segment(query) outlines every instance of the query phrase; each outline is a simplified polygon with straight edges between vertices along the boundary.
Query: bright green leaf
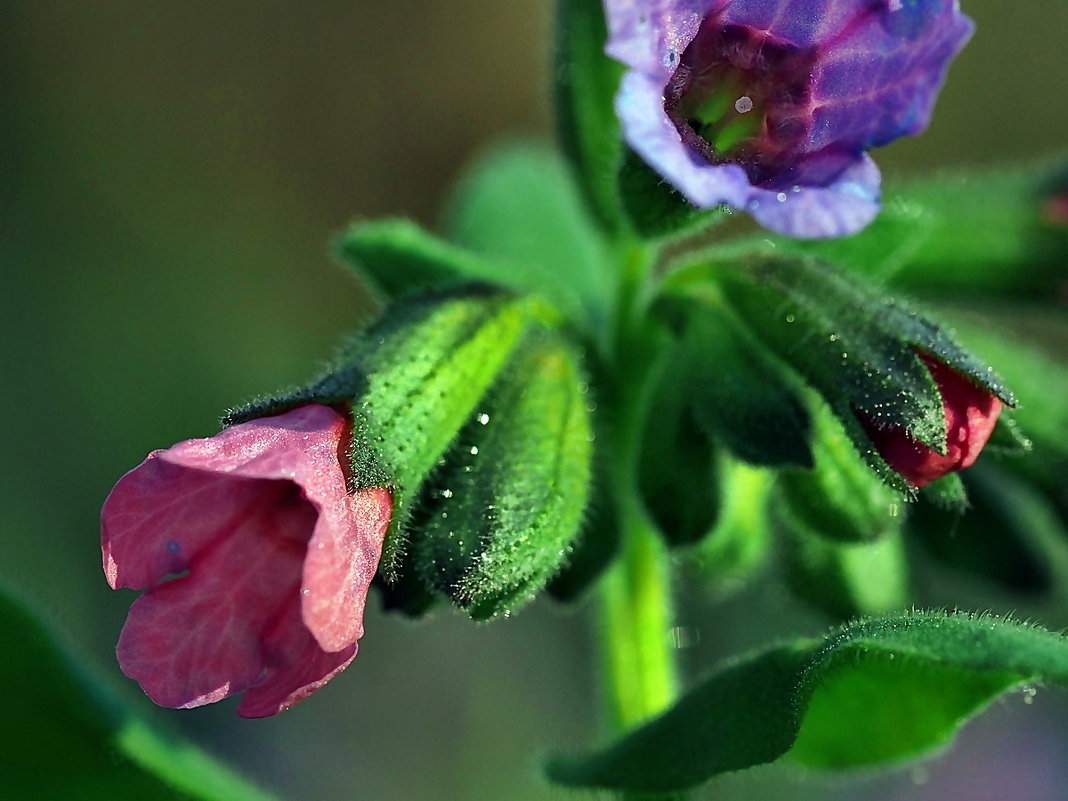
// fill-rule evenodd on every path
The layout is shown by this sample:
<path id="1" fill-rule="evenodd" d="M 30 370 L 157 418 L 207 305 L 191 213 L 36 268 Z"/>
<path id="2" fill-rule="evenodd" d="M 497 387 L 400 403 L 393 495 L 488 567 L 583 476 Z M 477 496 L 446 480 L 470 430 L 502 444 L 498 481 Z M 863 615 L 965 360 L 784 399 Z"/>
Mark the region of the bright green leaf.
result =
<path id="1" fill-rule="evenodd" d="M 603 750 L 586 757 L 557 757 L 547 768 L 551 779 L 566 786 L 640 793 L 668 793 L 689 789 L 720 774 L 774 761 L 787 754 L 806 765 L 827 769 L 866 767 L 915 757 L 947 743 L 962 723 L 1012 686 L 1039 681 L 1068 686 L 1068 639 L 1045 630 L 990 616 L 940 612 L 916 612 L 847 624 L 819 641 L 809 640 L 782 646 L 724 665 L 678 701 L 674 707 Z"/>
<path id="2" fill-rule="evenodd" d="M 477 160 L 460 183 L 447 208 L 445 230 L 452 241 L 486 259 L 500 264 L 497 282 L 519 290 L 542 293 L 571 319 L 588 321 L 586 326 L 598 331 L 605 327 L 615 282 L 604 243 L 576 189 L 572 175 L 554 151 L 542 146 L 514 143 L 492 149 Z"/>
<path id="3" fill-rule="evenodd" d="M 787 582 L 797 597 L 837 620 L 846 620 L 860 616 L 878 614 L 900 609 L 906 605 L 908 596 L 908 575 L 903 538 L 899 526 L 888 535 L 871 542 L 849 542 L 835 541 L 811 530 L 783 504 L 778 509 L 779 522 L 789 536 L 786 566 Z"/>

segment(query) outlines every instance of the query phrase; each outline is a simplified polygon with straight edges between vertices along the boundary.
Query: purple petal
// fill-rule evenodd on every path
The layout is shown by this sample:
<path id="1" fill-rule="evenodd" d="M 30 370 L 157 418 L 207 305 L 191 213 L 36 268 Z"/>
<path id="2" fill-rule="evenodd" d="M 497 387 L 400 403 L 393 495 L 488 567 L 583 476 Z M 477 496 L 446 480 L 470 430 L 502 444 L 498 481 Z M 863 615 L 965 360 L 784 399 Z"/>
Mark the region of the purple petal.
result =
<path id="1" fill-rule="evenodd" d="M 693 38 L 703 18 L 709 13 L 726 5 L 730 0 L 612 0 L 604 0 L 609 37 L 605 52 L 625 65 L 650 74 L 662 74 L 665 78 L 673 71 L 684 48 Z"/>
<path id="2" fill-rule="evenodd" d="M 959 14 L 955 0 L 926 0 L 922 3 L 900 0 L 894 11 L 889 7 L 870 12 L 862 21 L 848 27 L 824 46 L 824 53 L 813 76 L 814 135 L 808 149 L 812 152 L 829 145 L 861 149 L 883 145 L 903 135 L 915 135 L 927 128 L 936 97 L 951 61 L 969 39 L 974 27 L 969 19 Z"/>
<path id="3" fill-rule="evenodd" d="M 971 35 L 972 22 L 960 14 L 956 0 L 647 0 L 605 0 L 610 37 L 605 50 L 628 67 L 615 102 L 626 143 L 690 202 L 705 209 L 722 203 L 748 211 L 769 229 L 795 237 L 837 237 L 858 231 L 878 213 L 879 173 L 863 151 L 924 130 L 949 63 Z"/>

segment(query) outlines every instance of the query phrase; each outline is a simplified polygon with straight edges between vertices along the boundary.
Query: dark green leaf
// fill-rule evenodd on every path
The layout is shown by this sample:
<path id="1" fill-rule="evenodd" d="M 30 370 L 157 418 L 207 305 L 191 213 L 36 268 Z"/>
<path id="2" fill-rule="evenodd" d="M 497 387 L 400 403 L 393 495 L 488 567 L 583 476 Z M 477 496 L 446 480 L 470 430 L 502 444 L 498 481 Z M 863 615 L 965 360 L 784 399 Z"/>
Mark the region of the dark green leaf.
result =
<path id="1" fill-rule="evenodd" d="M 917 355 L 917 350 L 929 353 L 1012 405 L 1014 398 L 990 367 L 963 349 L 949 334 L 902 303 L 825 264 L 810 260 L 751 254 L 748 258 L 722 263 L 698 261 L 671 274 L 663 284 L 663 291 L 698 296 L 723 293 L 753 334 L 815 387 L 834 409 L 862 454 L 887 483 L 907 492 L 911 488 L 874 452 L 861 425 L 859 415 L 877 425 L 906 429 L 916 440 L 944 453 L 946 431 L 941 399 L 931 375 Z"/>
<path id="2" fill-rule="evenodd" d="M 788 384 L 783 370 L 759 342 L 750 338 L 725 309 L 715 304 L 695 304 L 685 323 L 684 346 L 686 354 L 684 368 L 688 372 L 693 412 L 699 424 L 739 458 L 754 465 L 811 467 L 813 463 L 810 445 L 811 425 L 808 414 L 795 389 Z"/>
<path id="3" fill-rule="evenodd" d="M 711 226 L 729 218 L 732 212 L 725 206 L 710 208 L 698 208 L 689 203 L 678 191 L 654 171 L 632 150 L 627 149 L 620 171 L 619 182 L 624 206 L 631 225 L 636 232 L 647 238 L 657 238 Z"/>
<path id="4" fill-rule="evenodd" d="M 6 736 L 0 755 L 0 783 L 10 798 L 82 801 L 143 798 L 147 801 L 269 801 L 273 796 L 259 790 L 191 744 L 152 728 L 145 720 L 120 707 L 74 658 L 63 651 L 38 621 L 5 593 L 0 592 L 0 622 L 6 639 L 0 653 L 0 681 L 8 692 L 0 709 L 0 729 Z"/>
<path id="5" fill-rule="evenodd" d="M 778 481 L 783 498 L 792 516 L 812 534 L 834 541 L 855 543 L 875 540 L 900 530 L 903 519 L 904 499 L 879 479 L 867 466 L 856 450 L 842 425 L 825 404 L 817 401 L 812 404 L 814 425 L 812 444 L 815 464 L 812 469 L 783 470 Z"/>
<path id="6" fill-rule="evenodd" d="M 988 459 L 984 459 L 963 474 L 974 508 L 961 515 L 920 503 L 910 518 L 910 525 L 920 536 L 931 553 L 947 564 L 995 582 L 1013 591 L 1029 593 L 1048 593 L 1055 591 L 1058 597 L 1068 597 L 1068 525 L 1049 498 L 1037 487 Z"/>
<path id="7" fill-rule="evenodd" d="M 1044 630 L 993 617 L 939 612 L 917 612 L 848 624 L 820 641 L 802 641 L 725 664 L 669 710 L 602 751 L 584 758 L 559 757 L 548 765 L 552 780 L 571 787 L 600 788 L 623 792 L 675 792 L 695 786 L 719 774 L 771 762 L 789 753 L 798 762 L 825 770 L 869 766 L 915 757 L 950 741 L 958 727 L 999 694 L 1021 683 L 1040 681 L 1068 686 L 1068 640 Z"/>
<path id="8" fill-rule="evenodd" d="M 666 541 L 673 546 L 694 544 L 711 532 L 718 512 L 717 458 L 711 439 L 697 421 L 691 400 L 691 366 L 685 346 L 673 342 L 668 349 L 653 380 L 654 384 L 649 398 L 638 466 L 638 487 L 644 506 Z"/>
<path id="9" fill-rule="evenodd" d="M 604 53 L 607 34 L 601 0 L 558 0 L 555 35 L 555 91 L 554 95 L 559 136 L 565 152 L 573 163 L 581 186 L 592 208 L 608 229 L 616 231 L 625 225 L 616 176 L 624 153 L 618 120 L 614 108 L 614 96 L 624 69 Z"/>

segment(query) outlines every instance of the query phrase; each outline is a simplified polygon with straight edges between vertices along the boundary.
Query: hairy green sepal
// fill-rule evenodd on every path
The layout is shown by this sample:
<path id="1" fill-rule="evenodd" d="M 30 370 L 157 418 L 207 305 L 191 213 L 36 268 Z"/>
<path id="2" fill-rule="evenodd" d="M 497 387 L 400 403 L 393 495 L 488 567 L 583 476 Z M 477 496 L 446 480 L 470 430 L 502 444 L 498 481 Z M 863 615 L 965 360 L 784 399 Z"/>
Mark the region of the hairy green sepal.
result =
<path id="1" fill-rule="evenodd" d="M 561 565 L 582 522 L 589 487 L 591 455 L 591 431 L 584 388 L 576 358 L 562 341 L 547 332 L 534 331 L 522 344 L 446 455 L 445 464 L 425 486 L 419 537 L 412 542 L 411 564 L 424 583 L 444 594 L 479 620 L 514 610 L 539 590 Z"/>

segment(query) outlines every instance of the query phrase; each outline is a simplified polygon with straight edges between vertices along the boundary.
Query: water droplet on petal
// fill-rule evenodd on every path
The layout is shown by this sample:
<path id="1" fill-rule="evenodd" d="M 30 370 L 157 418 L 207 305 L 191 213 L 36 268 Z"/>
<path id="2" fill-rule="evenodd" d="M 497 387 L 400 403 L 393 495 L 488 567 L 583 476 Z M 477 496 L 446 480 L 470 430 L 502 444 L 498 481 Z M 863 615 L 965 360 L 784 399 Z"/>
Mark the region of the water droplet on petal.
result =
<path id="1" fill-rule="evenodd" d="M 734 105 L 736 112 L 743 114 L 750 112 L 754 106 L 754 102 L 749 96 L 743 95 L 737 99 Z"/>

